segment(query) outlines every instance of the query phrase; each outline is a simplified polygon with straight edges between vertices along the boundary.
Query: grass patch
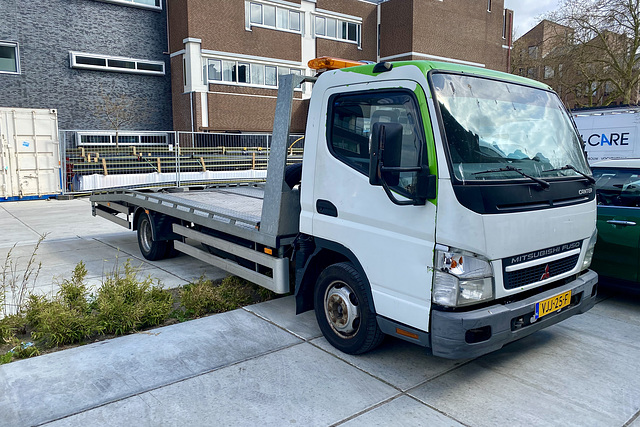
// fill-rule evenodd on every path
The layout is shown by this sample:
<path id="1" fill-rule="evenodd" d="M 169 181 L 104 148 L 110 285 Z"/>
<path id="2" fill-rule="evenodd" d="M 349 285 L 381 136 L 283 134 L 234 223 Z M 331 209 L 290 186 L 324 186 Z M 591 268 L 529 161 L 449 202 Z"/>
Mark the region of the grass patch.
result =
<path id="1" fill-rule="evenodd" d="M 59 285 L 59 291 L 53 296 L 36 295 L 28 291 L 30 279 L 35 283 L 35 251 L 28 262 L 32 273 L 17 280 L 3 282 L 0 291 L 0 302 L 3 308 L 0 319 L 0 365 L 17 359 L 31 357 L 58 349 L 63 346 L 82 344 L 121 335 L 133 333 L 149 328 L 188 320 L 210 314 L 232 310 L 250 304 L 275 298 L 274 293 L 237 277 L 228 277 L 220 281 L 213 282 L 203 277 L 195 282 L 178 289 L 163 290 L 160 282 L 149 276 L 141 278 L 138 269 L 128 261 L 121 268 L 117 266 L 104 279 L 94 294 L 90 292 L 86 283 L 87 269 L 82 261 L 76 266 L 68 279 L 64 279 Z M 17 311 L 9 313 L 5 304 L 7 298 L 16 303 Z M 5 263 L 16 271 L 18 266 L 10 259 L 11 250 Z M 14 291 L 18 291 L 19 302 Z"/>

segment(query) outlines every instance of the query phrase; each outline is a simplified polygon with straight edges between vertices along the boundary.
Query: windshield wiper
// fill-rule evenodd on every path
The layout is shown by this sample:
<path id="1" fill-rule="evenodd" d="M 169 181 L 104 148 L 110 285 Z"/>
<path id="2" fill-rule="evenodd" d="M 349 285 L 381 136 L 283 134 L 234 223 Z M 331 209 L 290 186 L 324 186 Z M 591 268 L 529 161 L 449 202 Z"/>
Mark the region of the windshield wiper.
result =
<path id="1" fill-rule="evenodd" d="M 531 176 L 512 166 L 509 165 L 502 168 L 490 170 L 475 173 L 472 175 L 476 175 L 488 173 L 503 172 L 512 171 L 517 173 L 524 177 L 532 180 L 540 185 L 545 189 L 550 187 L 550 185 L 547 181 Z"/>
<path id="2" fill-rule="evenodd" d="M 578 170 L 578 169 L 571 165 L 568 164 L 564 166 L 559 168 L 544 170 L 541 172 L 549 172 L 567 170 L 573 170 L 573 171 L 587 179 L 591 184 L 595 184 L 596 180 L 593 177 L 586 174 Z"/>

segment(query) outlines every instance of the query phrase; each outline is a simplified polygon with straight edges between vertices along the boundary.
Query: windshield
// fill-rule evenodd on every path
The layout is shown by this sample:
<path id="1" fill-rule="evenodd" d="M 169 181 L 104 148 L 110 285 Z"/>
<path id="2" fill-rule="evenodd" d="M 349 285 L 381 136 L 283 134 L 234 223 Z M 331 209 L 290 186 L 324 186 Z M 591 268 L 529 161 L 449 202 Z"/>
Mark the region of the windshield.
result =
<path id="1" fill-rule="evenodd" d="M 510 83 L 469 76 L 437 73 L 431 77 L 445 130 L 453 172 L 457 179 L 464 181 L 528 179 L 532 177 L 545 180 L 556 177 L 577 176 L 590 173 L 583 154 L 578 136 L 566 111 L 555 94 L 542 90 Z"/>

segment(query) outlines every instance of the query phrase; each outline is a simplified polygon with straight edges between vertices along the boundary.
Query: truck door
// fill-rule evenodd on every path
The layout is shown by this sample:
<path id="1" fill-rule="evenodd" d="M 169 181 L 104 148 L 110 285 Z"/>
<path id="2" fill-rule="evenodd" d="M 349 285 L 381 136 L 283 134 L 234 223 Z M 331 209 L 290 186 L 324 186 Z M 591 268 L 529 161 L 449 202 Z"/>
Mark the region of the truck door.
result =
<path id="1" fill-rule="evenodd" d="M 386 81 L 367 85 L 359 84 L 325 90 L 322 117 L 327 117 L 327 127 L 319 131 L 313 189 L 315 210 L 312 217 L 313 235 L 341 244 L 352 252 L 361 264 L 369 281 L 377 314 L 424 331 L 428 331 L 431 289 L 436 207 L 433 200 L 421 206 L 396 204 L 381 187 L 369 183 L 370 145 L 371 129 L 376 122 L 400 124 L 401 128 L 400 166 L 409 167 L 428 165 L 432 174 L 436 171 L 433 141 L 425 94 L 421 86 L 413 81 Z M 417 172 L 400 172 L 390 184 L 395 200 L 409 201 L 415 189 Z"/>

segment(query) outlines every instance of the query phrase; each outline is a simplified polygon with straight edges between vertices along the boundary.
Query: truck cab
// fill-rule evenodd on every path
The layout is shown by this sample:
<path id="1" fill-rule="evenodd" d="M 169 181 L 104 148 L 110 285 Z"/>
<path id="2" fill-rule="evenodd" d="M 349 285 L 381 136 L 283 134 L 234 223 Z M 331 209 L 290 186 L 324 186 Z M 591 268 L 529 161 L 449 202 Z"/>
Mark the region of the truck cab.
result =
<path id="1" fill-rule="evenodd" d="M 598 276 L 589 269 L 596 237 L 596 204 L 592 178 L 572 119 L 554 92 L 546 85 L 513 75 L 461 65 L 422 61 L 409 61 L 390 64 L 365 65 L 324 71 L 316 81 L 309 107 L 300 192 L 300 217 L 296 267 L 296 293 L 298 312 L 314 308 L 321 329 L 330 343 L 343 351 L 356 354 L 373 349 L 386 333 L 430 348 L 434 355 L 450 358 L 472 357 L 488 352 L 594 306 Z"/>

